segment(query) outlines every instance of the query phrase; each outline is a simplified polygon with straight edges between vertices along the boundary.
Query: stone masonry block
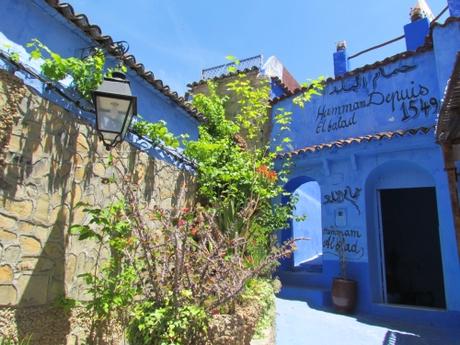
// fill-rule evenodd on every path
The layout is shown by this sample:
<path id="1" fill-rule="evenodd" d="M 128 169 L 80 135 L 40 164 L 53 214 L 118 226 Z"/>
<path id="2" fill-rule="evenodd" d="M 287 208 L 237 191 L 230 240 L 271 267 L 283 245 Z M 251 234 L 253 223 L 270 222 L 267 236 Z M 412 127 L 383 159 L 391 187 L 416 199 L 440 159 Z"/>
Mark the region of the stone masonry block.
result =
<path id="1" fill-rule="evenodd" d="M 17 237 L 15 233 L 13 232 L 0 229 L 0 242 L 4 243 L 5 242 L 9 241 L 13 241 L 17 239 Z"/>
<path id="2" fill-rule="evenodd" d="M 16 303 L 17 293 L 15 287 L 11 285 L 0 285 L 0 306 L 11 305 L 12 305 Z"/>
<path id="3" fill-rule="evenodd" d="M 25 236 L 21 236 L 20 239 L 20 243 L 23 257 L 24 256 L 38 256 L 42 253 L 42 248 L 41 244 L 39 240 L 33 237 Z"/>
<path id="4" fill-rule="evenodd" d="M 41 305 L 47 303 L 47 299 L 49 280 L 49 275 L 24 274 L 19 277 L 17 285 L 18 293 L 18 302 L 23 305 Z"/>
<path id="5" fill-rule="evenodd" d="M 4 203 L 6 212 L 7 211 L 18 218 L 24 219 L 29 218 L 31 214 L 33 209 L 33 205 L 31 201 L 29 200 L 20 200 L 6 199 Z"/>
<path id="6" fill-rule="evenodd" d="M 7 263 L 11 264 L 15 264 L 18 260 L 20 256 L 21 250 L 19 246 L 13 245 L 15 246 L 10 246 L 4 249 L 3 258 L 3 260 Z"/>
<path id="7" fill-rule="evenodd" d="M 1 266 L 0 267 L 0 284 L 11 284 L 13 280 L 14 274 L 13 276 L 13 271 L 10 265 L 3 265 Z"/>
<path id="8" fill-rule="evenodd" d="M 16 221 L 12 218 L 6 217 L 0 214 L 0 228 L 6 230 L 14 230 L 16 227 Z"/>

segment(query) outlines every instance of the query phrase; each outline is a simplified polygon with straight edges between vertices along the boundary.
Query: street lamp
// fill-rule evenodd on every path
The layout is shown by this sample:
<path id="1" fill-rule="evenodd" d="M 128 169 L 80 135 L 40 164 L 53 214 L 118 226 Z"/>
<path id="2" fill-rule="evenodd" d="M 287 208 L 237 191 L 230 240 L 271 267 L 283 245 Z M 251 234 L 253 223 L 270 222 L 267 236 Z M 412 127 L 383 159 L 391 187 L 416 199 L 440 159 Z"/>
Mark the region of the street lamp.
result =
<path id="1" fill-rule="evenodd" d="M 111 78 L 106 77 L 98 88 L 92 95 L 96 111 L 96 128 L 100 138 L 103 142 L 108 151 L 122 141 L 128 129 L 132 118 L 137 112 L 137 98 L 132 95 L 129 81 L 127 81 L 124 73 L 114 71 Z"/>

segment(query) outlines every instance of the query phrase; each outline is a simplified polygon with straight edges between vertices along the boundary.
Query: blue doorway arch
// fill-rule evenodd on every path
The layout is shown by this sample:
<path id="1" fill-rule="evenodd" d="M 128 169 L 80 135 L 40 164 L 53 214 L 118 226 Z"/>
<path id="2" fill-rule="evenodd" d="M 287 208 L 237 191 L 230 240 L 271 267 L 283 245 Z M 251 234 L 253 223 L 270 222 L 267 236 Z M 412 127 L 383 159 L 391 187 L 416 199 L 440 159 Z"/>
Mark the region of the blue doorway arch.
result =
<path id="1" fill-rule="evenodd" d="M 297 198 L 294 213 L 297 219 L 290 221 L 289 228 L 283 231 L 282 242 L 291 238 L 304 238 L 304 240 L 297 241 L 297 249 L 291 257 L 285 261 L 283 265 L 285 269 L 294 270 L 318 272 L 322 272 L 322 225 L 321 202 L 321 189 L 319 183 L 314 179 L 307 176 L 301 176 L 290 180 L 285 186 L 285 190 Z M 290 197 L 285 197 L 283 201 L 288 202 Z"/>

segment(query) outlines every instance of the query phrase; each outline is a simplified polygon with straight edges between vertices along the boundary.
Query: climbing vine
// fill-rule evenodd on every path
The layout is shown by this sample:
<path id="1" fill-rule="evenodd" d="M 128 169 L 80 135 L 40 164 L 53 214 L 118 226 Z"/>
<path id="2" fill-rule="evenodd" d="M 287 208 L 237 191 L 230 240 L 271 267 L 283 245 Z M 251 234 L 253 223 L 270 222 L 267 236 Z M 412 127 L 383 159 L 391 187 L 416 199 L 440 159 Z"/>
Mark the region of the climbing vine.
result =
<path id="1" fill-rule="evenodd" d="M 75 58 L 75 57 L 64 58 L 50 49 L 37 39 L 34 39 L 25 46 L 33 50 L 29 53 L 32 59 L 43 59 L 43 63 L 41 66 L 42 73 L 48 78 L 53 81 L 62 81 L 68 76 L 72 77 L 72 82 L 74 86 L 85 99 L 91 99 L 91 92 L 96 89 L 102 82 L 104 75 L 105 57 L 102 49 L 96 49 L 93 54 L 84 59 Z"/>
<path id="2" fill-rule="evenodd" d="M 114 67 L 106 67 L 106 60 L 103 50 L 97 48 L 87 57 L 83 59 L 72 57 L 65 58 L 53 51 L 37 39 L 32 39 L 26 46 L 30 51 L 30 57 L 35 60 L 42 59 L 41 70 L 42 74 L 51 81 L 60 82 L 70 77 L 72 81 L 71 86 L 87 100 L 91 100 L 92 91 L 96 90 L 102 82 L 104 77 L 112 77 L 113 72 L 117 71 L 126 73 L 127 69 L 125 65 L 121 63 Z M 166 122 L 162 120 L 155 122 L 144 121 L 140 116 L 138 116 L 131 129 L 139 135 L 148 137 L 156 144 L 160 143 L 175 148 L 179 147 L 179 140 L 168 130 Z M 11 49 L 11 47 L 6 47 L 12 60 L 18 63 L 19 59 L 19 54 Z"/>
<path id="3" fill-rule="evenodd" d="M 110 260 L 84 275 L 92 299 L 84 304 L 97 322 L 114 318 L 120 321 L 126 329 L 130 343 L 155 345 L 210 344 L 207 330 L 212 315 L 229 312 L 247 286 L 259 286 L 252 281 L 273 265 L 278 260 L 292 252 L 293 240 L 280 247 L 272 247 L 265 259 L 256 264 L 248 265 L 244 254 L 249 240 L 243 236 L 230 234 L 222 228 L 216 212 L 198 205 L 168 209 L 159 207 L 147 208 L 143 206 L 129 177 L 125 177 L 119 185 L 120 190 L 124 197 L 103 208 L 80 205 L 90 217 L 89 225 L 72 225 L 71 232 L 82 240 L 93 239 L 100 247 L 107 246 L 110 250 Z M 250 212 L 253 201 L 249 200 L 246 209 L 232 221 L 245 222 L 251 219 Z M 179 198 L 185 194 L 183 189 L 179 194 Z M 121 163 L 114 160 L 113 165 Z M 156 224 L 153 228 L 149 222 Z M 89 342 L 94 341 L 90 336 Z"/>
<path id="4" fill-rule="evenodd" d="M 154 144 L 162 143 L 169 147 L 176 148 L 179 146 L 179 139 L 173 134 L 168 130 L 166 121 L 162 120 L 155 122 L 151 122 L 143 120 L 139 120 L 134 123 L 132 127 L 133 131 L 137 134 L 141 136 L 150 138 Z M 138 116 L 139 119 L 143 117 Z"/>
<path id="5" fill-rule="evenodd" d="M 250 144 L 270 119 L 270 85 L 268 79 L 261 78 L 255 85 L 240 72 L 227 86 L 227 91 L 238 100 L 238 111 L 230 118 L 227 109 L 228 95 L 218 95 L 216 83 L 208 82 L 208 93 L 194 95 L 193 104 L 207 119 L 199 126 L 199 139 L 177 138 L 169 132 L 165 121 L 153 123 L 141 120 L 134 123 L 133 131 L 152 140 L 176 148 L 182 146 L 184 154 L 196 164 L 198 194 L 196 202 L 188 207 L 169 210 L 159 208 L 145 209 L 135 193 L 136 187 L 126 176 L 126 171 L 117 175 L 123 197 L 104 208 L 96 208 L 90 205 L 82 206 L 91 219 L 88 225 L 77 224 L 70 230 L 82 240 L 91 239 L 110 249 L 111 258 L 94 271 L 83 275 L 93 299 L 85 303 L 97 322 L 114 318 L 120 320 L 133 344 L 165 345 L 206 343 L 209 321 L 214 314 L 231 312 L 244 291 L 246 300 L 262 285 L 264 291 L 273 291 L 267 286 L 257 282 L 260 277 L 269 276 L 279 259 L 291 254 L 295 247 L 294 240 L 280 246 L 275 243 L 275 232 L 286 227 L 292 217 L 295 199 L 283 204 L 280 198 L 288 196 L 283 188 L 289 172 L 291 161 L 277 162 L 277 154 L 291 144 L 288 135 L 277 145 L 265 142 Z M 43 59 L 42 72 L 49 80 L 60 81 L 70 76 L 74 87 L 85 99 L 90 99 L 92 90 L 96 89 L 104 78 L 105 57 L 100 49 L 86 59 L 62 58 L 36 39 L 28 44 L 33 59 Z M 322 82 L 314 81 L 294 102 L 300 106 L 322 91 Z M 277 108 L 274 112 L 274 120 L 282 132 L 290 130 L 291 112 Z M 274 305 L 266 298 L 269 293 L 260 298 L 269 310 Z"/>
<path id="6" fill-rule="evenodd" d="M 281 202 L 281 196 L 287 196 L 283 188 L 291 164 L 289 160 L 277 167 L 276 155 L 290 143 L 288 136 L 272 149 L 269 142 L 256 145 L 247 144 L 269 120 L 269 82 L 263 78 L 255 86 L 240 73 L 226 88 L 238 99 L 239 108 L 236 116 L 230 118 L 226 106 L 230 95 L 218 95 L 216 83 L 208 82 L 208 93 L 194 95 L 193 104 L 207 119 L 199 128 L 198 140 L 180 139 L 168 134 L 166 123 L 137 122 L 134 126 L 135 132 L 155 140 L 161 137 L 164 143 L 176 147 L 181 143 L 184 148 L 184 154 L 197 165 L 198 201 L 188 207 L 168 210 L 157 207 L 150 209 L 143 208 L 127 178 L 122 178 L 121 190 L 125 197 L 103 209 L 89 207 L 85 210 L 91 217 L 90 225 L 75 225 L 71 230 L 82 239 L 92 238 L 102 244 L 109 244 L 112 258 L 96 273 L 89 273 L 84 276 L 94 298 L 86 305 L 99 321 L 115 316 L 124 323 L 130 341 L 134 344 L 162 345 L 207 343 L 210 338 L 207 332 L 212 315 L 231 312 L 236 304 L 254 300 L 263 307 L 259 328 L 269 325 L 273 316 L 273 287 L 260 278 L 269 276 L 279 259 L 291 254 L 295 247 L 294 239 L 280 246 L 274 240 L 275 232 L 286 227 L 293 214 L 295 198 L 286 204 Z M 292 113 L 283 109 L 276 109 L 274 120 L 282 132 L 289 131 Z M 301 105 L 321 90 L 322 84 L 314 82 L 296 101 Z M 155 228 L 147 226 L 152 221 L 156 224 Z"/>

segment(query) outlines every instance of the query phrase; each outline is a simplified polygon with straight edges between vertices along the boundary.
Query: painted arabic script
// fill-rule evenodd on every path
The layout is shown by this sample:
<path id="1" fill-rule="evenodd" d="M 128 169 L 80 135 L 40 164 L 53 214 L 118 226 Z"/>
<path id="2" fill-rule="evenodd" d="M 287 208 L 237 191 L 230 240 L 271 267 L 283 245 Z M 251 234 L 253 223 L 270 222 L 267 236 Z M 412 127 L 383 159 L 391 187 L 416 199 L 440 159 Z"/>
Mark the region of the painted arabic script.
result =
<path id="1" fill-rule="evenodd" d="M 439 102 L 437 98 L 430 96 L 430 90 L 428 86 L 422 83 L 417 83 L 411 80 L 409 86 L 388 92 L 384 92 L 377 89 L 378 81 L 382 77 L 388 79 L 400 74 L 407 73 L 416 69 L 416 65 L 405 65 L 395 69 L 391 72 L 387 72 L 381 67 L 371 77 L 373 89 L 364 98 L 348 103 L 331 106 L 323 105 L 319 106 L 317 110 L 315 130 L 316 134 L 339 131 L 357 125 L 360 118 L 359 111 L 367 108 L 384 106 L 389 107 L 392 114 L 397 113 L 401 121 L 405 122 L 410 120 L 414 120 L 422 116 L 428 117 L 437 114 L 439 110 Z M 366 76 L 356 76 L 353 85 L 346 85 L 346 80 L 342 80 L 339 86 L 334 86 L 334 88 L 329 94 L 337 94 L 355 91 L 366 88 L 368 84 Z"/>
<path id="2" fill-rule="evenodd" d="M 338 256 L 342 249 L 341 247 L 343 246 L 343 250 L 348 260 L 353 259 L 361 259 L 364 255 L 364 247 L 361 241 L 361 234 L 359 230 L 339 230 L 331 228 L 324 228 L 323 231 L 323 251 L 334 255 Z"/>
<path id="3" fill-rule="evenodd" d="M 342 203 L 346 201 L 350 203 L 355 207 L 360 215 L 360 210 L 359 206 L 357 202 L 359 198 L 361 192 L 361 188 L 354 188 L 354 192 L 350 186 L 347 186 L 342 190 L 331 191 L 329 194 L 324 195 L 324 199 L 323 204 L 334 204 L 334 203 L 338 204 Z"/>

